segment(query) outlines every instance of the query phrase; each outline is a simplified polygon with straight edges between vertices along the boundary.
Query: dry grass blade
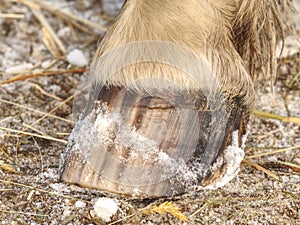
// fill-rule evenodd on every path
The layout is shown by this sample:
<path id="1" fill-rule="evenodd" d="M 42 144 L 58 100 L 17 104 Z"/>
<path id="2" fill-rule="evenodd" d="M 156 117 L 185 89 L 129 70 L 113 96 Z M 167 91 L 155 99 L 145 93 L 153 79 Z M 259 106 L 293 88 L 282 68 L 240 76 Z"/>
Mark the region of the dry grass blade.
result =
<path id="1" fill-rule="evenodd" d="M 63 99 L 55 95 L 51 94 L 47 92 L 41 87 L 37 84 L 34 84 L 35 87 L 41 94 L 54 99 L 58 101 L 62 101 Z"/>
<path id="2" fill-rule="evenodd" d="M 162 214 L 169 213 L 177 218 L 182 221 L 187 222 L 188 220 L 186 216 L 181 212 L 180 208 L 179 208 L 172 202 L 165 202 L 157 206 L 153 205 L 155 206 L 146 207 L 146 208 L 141 210 L 141 213 L 149 215 L 150 214 Z"/>
<path id="3" fill-rule="evenodd" d="M 141 214 L 149 215 L 154 214 L 162 214 L 169 213 L 174 216 L 178 219 L 185 222 L 188 222 L 188 218 L 181 212 L 180 208 L 179 208 L 172 202 L 164 202 L 158 206 L 154 205 L 151 205 L 139 210 L 138 212 L 125 217 L 119 220 L 113 222 L 108 224 L 111 225 L 118 224 Z"/>
<path id="4" fill-rule="evenodd" d="M 0 127 L 0 130 L 8 131 L 9 132 L 16 133 L 20 134 L 27 135 L 40 138 L 52 141 L 61 142 L 59 143 L 67 144 L 67 141 L 62 139 L 58 139 L 47 135 L 39 135 L 34 133 L 26 132 L 14 129 L 12 129 L 4 127 Z"/>
<path id="5" fill-rule="evenodd" d="M 0 209 L 0 212 L 14 214 L 20 214 L 30 216 L 44 217 L 48 217 L 48 215 L 41 214 L 29 213 L 16 211 L 8 210 Z"/>
<path id="6" fill-rule="evenodd" d="M 245 160 L 244 158 L 243 163 L 252 167 L 258 170 L 263 172 L 277 180 L 281 180 L 280 179 L 276 174 L 257 164 L 246 159 Z"/>
<path id="7" fill-rule="evenodd" d="M 300 199 L 300 195 L 299 194 L 295 194 L 287 191 L 283 191 L 283 193 L 287 194 L 293 197 L 298 198 Z"/>
<path id="8" fill-rule="evenodd" d="M 58 105 L 52 109 L 49 113 L 50 114 L 54 112 L 63 105 L 67 103 L 69 101 L 73 99 L 78 93 L 77 93 L 73 94 L 73 95 L 69 97 Z M 31 126 L 32 126 L 38 123 L 44 119 L 49 115 L 47 114 L 43 116 L 42 117 L 31 124 Z"/>
<path id="9" fill-rule="evenodd" d="M 37 133 L 44 136 L 47 136 L 47 134 L 29 125 L 25 123 L 21 124 L 26 128 L 31 129 L 31 130 L 36 132 Z"/>
<path id="10" fill-rule="evenodd" d="M 275 154 L 288 151 L 291 150 L 293 150 L 300 149 L 300 145 L 295 145 L 297 146 L 287 147 L 289 148 L 284 148 L 276 150 L 269 152 L 257 154 L 251 156 L 247 156 L 246 159 L 256 158 L 266 156 Z"/>
<path id="11" fill-rule="evenodd" d="M 0 102 L 16 106 L 26 110 L 29 110 L 36 113 L 43 115 L 45 115 L 52 118 L 66 122 L 72 124 L 74 124 L 74 121 L 70 120 L 60 117 L 53 115 L 52 114 L 40 111 L 26 106 L 13 102 L 2 99 L 0 99 Z M 9 116 L 6 120 L 11 119 L 10 118 Z M 0 123 L 5 121 L 5 120 L 1 120 L 3 121 L 0 121 Z"/>
<path id="12" fill-rule="evenodd" d="M 63 54 L 62 54 L 57 46 L 57 45 L 51 35 L 48 31 L 48 30 L 43 27 L 42 30 L 42 38 L 43 42 L 47 48 L 50 53 L 51 53 L 53 57 L 57 59 L 61 58 Z"/>
<path id="13" fill-rule="evenodd" d="M 24 17 L 24 15 L 23 14 L 11 13 L 0 13 L 0 18 L 13 19 L 23 19 Z"/>
<path id="14" fill-rule="evenodd" d="M 265 118 L 278 120 L 284 122 L 289 122 L 293 123 L 300 124 L 300 118 L 296 117 L 288 117 L 274 114 L 261 111 L 257 110 L 254 110 L 253 112 L 256 116 Z"/>
<path id="15" fill-rule="evenodd" d="M 6 164 L 2 164 L 2 166 L 0 162 L 0 169 L 13 173 L 17 173 L 17 171 L 11 166 Z"/>
<path id="16" fill-rule="evenodd" d="M 204 205 L 202 206 L 193 213 L 189 216 L 191 217 L 194 217 L 195 216 L 208 206 L 208 203 L 204 203 L 206 204 L 202 204 Z"/>
<path id="17" fill-rule="evenodd" d="M 0 85 L 12 83 L 17 81 L 21 81 L 38 77 L 46 76 L 50 76 L 66 74 L 73 73 L 83 73 L 87 71 L 87 68 L 81 68 L 79 69 L 64 70 L 58 71 L 46 71 L 44 72 L 27 75 L 21 76 L 17 76 L 5 81 L 1 81 L 0 84 Z"/>
<path id="18" fill-rule="evenodd" d="M 49 49 L 50 52 L 54 51 L 55 53 L 56 51 L 55 55 L 56 57 L 60 55 L 56 55 L 57 54 L 59 54 L 59 50 L 64 56 L 66 53 L 66 49 L 63 43 L 56 34 L 56 33 L 48 22 L 45 17 L 40 10 L 35 8 L 31 7 L 31 10 L 33 14 L 37 19 L 40 23 L 44 29 L 42 30 L 46 32 L 42 32 L 44 33 L 48 33 L 51 38 L 53 38 L 53 42 L 55 42 L 56 45 L 55 45 L 51 45 L 53 49 Z M 56 49 L 56 46 L 57 44 L 58 49 Z"/>
<path id="19" fill-rule="evenodd" d="M 82 200 L 84 199 L 75 198 L 71 196 L 60 194 L 56 192 L 49 191 L 42 189 L 34 187 L 19 183 L 5 180 L 0 179 L 0 182 L 4 184 L 8 184 L 10 185 L 22 187 L 37 191 L 51 195 L 53 195 L 69 199 L 78 200 L 82 201 L 83 202 L 87 202 L 85 203 L 91 204 L 91 202 L 90 201 Z"/>
<path id="20" fill-rule="evenodd" d="M 53 14 L 57 16 L 62 18 L 68 22 L 72 23 L 74 26 L 74 23 L 80 23 L 86 26 L 96 30 L 98 31 L 105 32 L 107 29 L 104 27 L 100 25 L 89 21 L 79 17 L 75 15 L 57 8 L 50 4 L 42 0 L 18 0 L 24 4 L 29 5 L 35 4 Z"/>
<path id="21" fill-rule="evenodd" d="M 290 88 L 293 88 L 291 87 L 295 84 L 294 83 L 298 81 L 300 76 L 300 72 L 298 72 L 288 84 L 287 86 Z"/>
<path id="22" fill-rule="evenodd" d="M 13 159 L 11 159 L 7 153 L 0 147 L 0 151 L 4 156 L 5 158 L 13 163 L 14 163 Z"/>
<path id="23" fill-rule="evenodd" d="M 300 165 L 295 164 L 290 162 L 276 161 L 275 162 L 289 167 L 295 172 L 300 173 Z"/>
<path id="24" fill-rule="evenodd" d="M 122 218 L 118 220 L 108 224 L 109 225 L 111 225 L 120 224 L 120 223 L 130 219 L 133 218 L 133 217 L 138 215 L 138 213 L 134 213 L 136 214 L 132 214 L 128 216 Z"/>

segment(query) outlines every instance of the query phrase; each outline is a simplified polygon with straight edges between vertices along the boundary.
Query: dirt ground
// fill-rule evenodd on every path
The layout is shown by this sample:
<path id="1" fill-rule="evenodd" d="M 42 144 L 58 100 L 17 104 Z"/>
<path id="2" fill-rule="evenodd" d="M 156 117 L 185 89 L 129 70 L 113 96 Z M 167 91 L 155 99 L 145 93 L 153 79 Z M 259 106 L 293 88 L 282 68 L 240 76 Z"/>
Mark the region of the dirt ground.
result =
<path id="1" fill-rule="evenodd" d="M 78 83 L 85 70 L 71 65 L 63 55 L 74 49 L 80 49 L 89 63 L 95 52 L 98 38 L 104 34 L 102 27 L 108 27 L 112 20 L 111 6 L 103 9 L 98 0 L 60 0 L 48 0 L 51 6 L 71 13 L 94 24 L 87 24 L 79 20 L 75 23 L 69 18 L 49 12 L 52 8 L 37 8 L 25 1 L 1 0 L 0 5 L 0 83 L 19 76 L 36 74 L 36 76 L 0 85 L 0 224 L 10 225 L 25 224 L 107 224 L 95 216 L 93 205 L 97 198 L 106 197 L 114 199 L 118 203 L 119 210 L 111 219 L 111 224 L 264 224 L 300 224 L 300 54 L 300 42 L 291 37 L 287 39 L 285 51 L 279 61 L 279 74 L 275 84 L 275 95 L 267 85 L 262 85 L 257 92 L 256 110 L 292 118 L 295 122 L 286 122 L 276 119 L 259 117 L 257 112 L 252 117 L 252 124 L 245 151 L 247 162 L 241 165 L 241 170 L 237 177 L 224 187 L 216 190 L 208 190 L 167 199 L 149 200 L 135 200 L 109 194 L 100 191 L 84 189 L 57 181 L 56 173 L 58 168 L 60 155 L 65 149 L 67 139 L 74 125 L 71 114 L 73 97 Z M 159 205 L 164 202 L 173 202 L 187 218 L 187 222 L 180 220 L 170 213 L 147 213 L 141 209 L 150 205 Z M 41 28 L 41 20 L 37 19 L 41 14 L 54 30 L 64 47 L 59 47 L 49 36 L 49 30 Z M 266 168 L 265 173 L 261 167 Z"/>

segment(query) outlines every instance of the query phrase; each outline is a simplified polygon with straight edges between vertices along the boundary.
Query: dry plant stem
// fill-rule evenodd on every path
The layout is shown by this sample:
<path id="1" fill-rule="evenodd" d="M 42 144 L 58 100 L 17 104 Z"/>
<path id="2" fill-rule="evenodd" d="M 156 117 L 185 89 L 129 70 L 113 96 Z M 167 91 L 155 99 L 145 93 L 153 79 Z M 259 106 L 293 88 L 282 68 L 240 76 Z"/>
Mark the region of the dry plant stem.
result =
<path id="1" fill-rule="evenodd" d="M 54 58 L 58 59 L 62 57 L 62 53 L 61 52 L 57 46 L 57 45 L 51 35 L 45 27 L 42 27 L 42 40 L 46 47 L 53 57 Z"/>
<path id="2" fill-rule="evenodd" d="M 43 112 L 29 107 L 16 103 L 2 99 L 0 99 L 0 102 L 16 106 L 24 109 L 29 110 L 36 113 L 48 116 L 49 117 L 56 119 L 72 124 L 74 124 L 74 121 L 69 120 L 64 118 L 53 115 L 49 113 Z M 0 123 L 5 121 L 6 120 L 10 119 L 10 117 L 8 117 L 0 121 Z"/>
<path id="3" fill-rule="evenodd" d="M 277 175 L 261 166 L 257 164 L 246 159 L 244 159 L 243 162 L 245 164 L 251 166 L 256 169 L 263 172 L 277 180 L 281 180 L 280 179 Z"/>
<path id="4" fill-rule="evenodd" d="M 37 84 L 34 84 L 35 87 L 41 94 L 54 99 L 58 101 L 62 101 L 63 99 L 58 97 L 58 96 L 51 94 L 48 93 Z"/>
<path id="5" fill-rule="evenodd" d="M 75 21 L 67 21 L 68 26 L 73 28 L 74 27 L 75 27 L 80 30 L 86 33 L 94 36 L 98 38 L 99 38 L 98 35 L 97 35 L 86 27 L 84 26 L 86 25 L 81 25 L 81 24 Z"/>
<path id="6" fill-rule="evenodd" d="M 0 212 L 14 214 L 20 214 L 30 216 L 46 217 L 48 217 L 48 215 L 41 214 L 29 213 L 17 211 L 13 211 L 9 210 L 10 211 L 6 210 L 0 209 Z"/>
<path id="7" fill-rule="evenodd" d="M 55 192 L 47 191 L 46 190 L 34 187 L 19 183 L 5 180 L 0 179 L 0 182 L 6 184 L 22 187 L 37 191 L 51 195 L 53 195 L 69 199 L 79 200 L 83 202 L 85 202 L 89 204 L 91 204 L 91 202 L 86 200 L 83 200 L 78 198 L 74 198 L 74 197 L 61 194 Z"/>
<path id="8" fill-rule="evenodd" d="M 23 123 L 23 125 L 24 127 L 32 130 L 38 133 L 43 136 L 47 136 L 47 134 L 41 131 L 40 131 L 33 127 L 25 123 Z"/>
<path id="9" fill-rule="evenodd" d="M 78 69 L 65 70 L 59 71 L 51 71 L 38 73 L 27 75 L 21 76 L 17 76 L 5 81 L 1 81 L 0 84 L 0 85 L 12 83 L 18 81 L 22 81 L 28 79 L 44 76 L 48 76 L 59 75 L 71 73 L 83 73 L 88 70 L 86 69 L 88 68 L 82 68 Z"/>
<path id="10" fill-rule="evenodd" d="M 5 164 L 3 164 L 1 165 L 0 163 L 0 169 L 5 170 L 12 173 L 17 173 L 17 171 L 9 165 Z"/>
<path id="11" fill-rule="evenodd" d="M 41 24 L 43 28 L 45 28 L 50 35 L 52 37 L 54 41 L 57 45 L 61 53 L 64 55 L 66 54 L 66 49 L 64 45 L 48 22 L 40 10 L 35 8 L 31 7 L 31 10 L 34 15 L 40 23 Z"/>
<path id="12" fill-rule="evenodd" d="M 24 15 L 23 14 L 9 13 L 0 13 L 0 18 L 13 19 L 23 19 L 24 17 Z"/>
<path id="13" fill-rule="evenodd" d="M 289 122 L 293 123 L 300 124 L 300 118 L 296 117 L 288 117 L 274 114 L 261 111 L 257 110 L 254 110 L 253 112 L 256 116 L 265 118 L 279 120 L 283 122 Z"/>
<path id="14" fill-rule="evenodd" d="M 44 163 L 43 156 L 41 150 L 41 148 L 38 144 L 35 138 L 33 138 L 35 145 L 37 148 L 39 152 L 41 164 L 41 166 L 40 170 L 43 171 L 44 171 L 44 165 L 43 161 Z M 30 192 L 33 193 L 33 191 Z"/>
<path id="15" fill-rule="evenodd" d="M 18 0 L 21 2 L 27 5 L 34 4 L 36 4 L 45 10 L 46 10 L 51 13 L 64 19 L 67 20 L 73 24 L 75 20 L 77 22 L 78 22 L 82 24 L 98 31 L 105 32 L 107 29 L 104 27 L 100 25 L 89 21 L 79 17 L 75 15 L 68 12 L 66 12 L 57 8 L 56 8 L 42 0 Z"/>
<path id="16" fill-rule="evenodd" d="M 9 157 L 9 155 L 1 148 L 0 147 L 0 152 L 2 152 L 6 159 L 12 162 L 13 163 L 14 163 L 13 159 Z"/>
<path id="17" fill-rule="evenodd" d="M 59 142 L 65 144 L 67 144 L 67 141 L 62 139 L 58 139 L 47 135 L 40 135 L 28 132 L 21 131 L 19 130 L 13 129 L 2 127 L 0 127 L 0 130 L 2 130 L 15 133 L 26 135 L 32 136 L 48 140 Z"/>
<path id="18" fill-rule="evenodd" d="M 109 225 L 111 225 L 120 224 L 120 223 L 132 218 L 133 217 L 138 215 L 138 213 L 134 213 L 136 214 L 132 214 L 128 216 L 124 217 L 123 218 L 108 224 Z"/>
<path id="19" fill-rule="evenodd" d="M 298 80 L 299 80 L 300 74 L 300 72 L 296 74 L 292 80 L 288 83 L 288 87 L 291 89 L 294 83 Z"/>
<path id="20" fill-rule="evenodd" d="M 300 149 L 300 145 L 295 145 L 297 146 L 287 147 L 289 148 L 284 148 L 269 152 L 257 154 L 251 156 L 247 156 L 246 159 L 256 158 L 270 155 L 279 153 L 284 152 L 291 150 L 293 150 Z"/>
<path id="21" fill-rule="evenodd" d="M 277 163 L 288 166 L 289 167 L 296 169 L 300 171 L 300 165 L 295 164 L 290 162 L 276 161 Z"/>
<path id="22" fill-rule="evenodd" d="M 205 203 L 203 206 L 198 209 L 192 214 L 189 216 L 191 218 L 198 214 L 200 212 L 208 206 L 208 203 Z"/>
<path id="23" fill-rule="evenodd" d="M 176 205 L 172 202 L 164 202 L 158 206 L 154 205 L 152 205 L 141 210 L 139 211 L 143 214 L 149 215 L 152 214 L 158 214 L 163 215 L 161 214 L 169 213 L 174 216 L 178 219 L 185 222 L 189 222 L 187 218 Z"/>
<path id="24" fill-rule="evenodd" d="M 140 209 L 137 213 L 132 214 L 121 219 L 108 224 L 109 225 L 119 224 L 120 223 L 127 220 L 133 218 L 131 217 L 137 216 L 141 214 L 149 215 L 152 214 L 162 214 L 169 213 L 181 221 L 188 222 L 188 219 L 173 202 L 164 202 L 159 205 L 159 206 L 152 204 L 149 205 L 144 208 Z"/>
<path id="25" fill-rule="evenodd" d="M 76 93 L 74 94 L 62 102 L 57 106 L 50 111 L 49 114 L 53 113 L 54 112 L 63 105 L 65 104 L 72 99 L 78 94 Z M 48 116 L 49 115 L 44 115 L 44 116 L 32 123 L 31 126 L 32 126 L 38 123 L 42 120 Z"/>

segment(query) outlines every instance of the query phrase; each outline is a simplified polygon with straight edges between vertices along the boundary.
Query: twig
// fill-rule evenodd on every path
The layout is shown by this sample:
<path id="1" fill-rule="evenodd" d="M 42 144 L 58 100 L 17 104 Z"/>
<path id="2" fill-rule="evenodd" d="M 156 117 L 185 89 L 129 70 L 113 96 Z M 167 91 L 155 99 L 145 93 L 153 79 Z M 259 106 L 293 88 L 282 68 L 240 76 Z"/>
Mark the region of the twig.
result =
<path id="1" fill-rule="evenodd" d="M 21 108 L 35 112 L 39 114 L 46 115 L 49 117 L 63 121 L 69 123 L 74 124 L 74 121 L 70 120 L 60 117 L 56 116 L 52 114 L 40 111 L 23 105 L 9 101 L 2 99 L 0 99 L 0 102 L 6 103 L 7 104 L 14 105 Z M 5 121 L 5 119 L 1 121 L 0 122 L 0 123 Z M 9 116 L 8 118 L 10 118 Z"/>
<path id="2" fill-rule="evenodd" d="M 58 101 L 62 101 L 63 99 L 53 94 L 50 94 L 48 93 L 37 84 L 34 84 L 35 88 L 39 91 L 40 91 L 41 94 L 54 99 Z"/>
<path id="3" fill-rule="evenodd" d="M 68 22 L 74 23 L 74 21 L 78 22 L 82 24 L 98 31 L 105 32 L 107 29 L 104 27 L 100 25 L 84 19 L 77 16 L 68 12 L 66 12 L 58 8 L 54 7 L 46 2 L 42 0 L 18 0 L 24 4 L 28 5 L 32 4 L 36 4 L 40 7 L 47 11 L 64 19 L 70 21 Z"/>
<path id="4" fill-rule="evenodd" d="M 14 159 L 11 159 L 7 153 L 0 147 L 0 152 L 2 152 L 4 154 L 5 158 L 9 160 L 10 161 L 15 164 L 16 163 L 12 160 Z"/>
<path id="5" fill-rule="evenodd" d="M 280 179 L 277 175 L 261 166 L 257 164 L 246 159 L 244 159 L 243 162 L 244 163 L 247 165 L 252 166 L 254 168 L 263 172 L 277 180 L 281 180 Z"/>
<path id="6" fill-rule="evenodd" d="M 191 213 L 190 217 L 194 217 L 196 215 L 200 212 L 207 207 L 208 203 L 204 203 L 203 206 L 198 209 L 192 214 Z"/>
<path id="7" fill-rule="evenodd" d="M 50 25 L 40 10 L 33 7 L 31 7 L 31 10 L 34 16 L 35 16 L 42 26 L 49 34 L 53 39 L 53 40 L 57 45 L 62 54 L 65 55 L 67 51 L 64 45 L 57 35 L 56 34 L 56 33 Z M 55 50 L 58 52 L 60 51 Z"/>
<path id="8" fill-rule="evenodd" d="M 42 38 L 43 42 L 47 48 L 54 58 L 58 59 L 62 57 L 63 54 L 61 52 L 58 48 L 56 43 L 54 42 L 53 38 L 52 38 L 50 33 L 43 27 L 42 28 Z"/>
<path id="9" fill-rule="evenodd" d="M 130 215 L 129 215 L 122 218 L 116 221 L 110 223 L 107 225 L 113 225 L 118 224 L 131 218 L 138 215 L 140 213 L 135 213 Z"/>
<path id="10" fill-rule="evenodd" d="M 46 135 L 47 136 L 35 134 L 34 133 L 26 132 L 14 129 L 7 128 L 3 127 L 0 127 L 1 130 L 5 130 L 5 131 L 17 133 L 27 135 L 36 137 L 48 140 L 59 142 L 65 144 L 67 144 L 67 141 L 62 139 L 59 139 Z"/>
<path id="11" fill-rule="evenodd" d="M 11 165 L 3 164 L 0 163 L 0 169 L 5 170 L 12 173 L 17 173 L 17 172 Z"/>
<path id="12" fill-rule="evenodd" d="M 49 215 L 40 214 L 30 213 L 22 212 L 18 211 L 14 211 L 8 210 L 0 209 L 0 212 L 14 214 L 20 214 L 30 216 L 44 217 L 48 217 Z"/>
<path id="13" fill-rule="evenodd" d="M 247 156 L 246 159 L 258 158 L 259 157 L 266 156 L 279 153 L 284 152 L 291 150 L 300 149 L 300 145 L 295 145 L 297 146 L 287 147 L 289 148 L 284 148 L 272 151 L 273 152 L 269 152 L 257 154 L 251 156 Z"/>
<path id="14" fill-rule="evenodd" d="M 74 198 L 74 197 L 61 194 L 60 194 L 56 192 L 49 191 L 42 189 L 34 187 L 19 183 L 6 180 L 4 180 L 0 179 L 0 183 L 1 182 L 5 184 L 8 184 L 17 186 L 27 188 L 33 190 L 40 191 L 38 192 L 46 193 L 50 195 L 53 195 L 69 199 L 73 199 L 78 200 L 85 202 L 89 204 L 91 204 L 91 202 L 86 200 L 83 200 L 78 198 Z"/>
<path id="15" fill-rule="evenodd" d="M 5 81 L 1 81 L 0 84 L 0 85 L 12 83 L 18 81 L 22 81 L 28 79 L 44 76 L 48 76 L 59 75 L 71 73 L 83 73 L 87 71 L 87 68 L 81 68 L 79 69 L 64 70 L 58 71 L 49 71 L 38 73 L 27 75 L 21 76 L 17 76 Z"/>
<path id="16" fill-rule="evenodd" d="M 274 114 L 270 113 L 257 110 L 254 110 L 253 112 L 256 116 L 265 118 L 279 120 L 283 122 L 289 122 L 293 123 L 300 124 L 300 118 L 296 117 L 288 117 Z"/>
<path id="17" fill-rule="evenodd" d="M 50 114 L 52 114 L 54 112 L 63 105 L 65 104 L 76 96 L 78 93 L 77 93 L 73 94 L 73 95 L 69 97 L 58 105 L 52 109 L 49 113 Z M 46 114 L 45 115 L 41 117 L 41 118 L 32 123 L 31 126 L 32 126 L 38 123 L 49 115 Z"/>
<path id="18" fill-rule="evenodd" d="M 43 156 L 41 150 L 41 148 L 38 144 L 35 138 L 33 138 L 34 142 L 36 146 L 39 151 L 40 158 L 41 164 L 41 171 L 45 170 L 44 169 L 44 167 L 43 164 L 44 166 L 43 160 Z"/>
<path id="19" fill-rule="evenodd" d="M 47 134 L 43 132 L 38 130 L 30 125 L 29 125 L 25 123 L 23 123 L 23 126 L 26 128 L 28 128 L 40 134 L 40 135 L 47 136 Z"/>
<path id="20" fill-rule="evenodd" d="M 24 15 L 23 14 L 11 13 L 0 13 L 0 18 L 13 19 L 23 19 L 24 17 Z"/>
<path id="21" fill-rule="evenodd" d="M 289 86 L 287 87 L 291 89 L 294 83 L 298 80 L 299 80 L 300 74 L 300 72 L 298 72 L 288 84 L 287 86 Z"/>
<path id="22" fill-rule="evenodd" d="M 188 222 L 188 218 L 182 213 L 180 208 L 179 208 L 172 202 L 164 202 L 157 206 L 156 205 L 152 205 L 141 210 L 140 209 L 140 213 L 148 215 L 154 214 L 158 214 L 163 215 L 161 214 L 169 213 L 174 216 L 178 219 L 185 222 Z"/>
<path id="23" fill-rule="evenodd" d="M 293 169 L 292 170 L 299 173 L 300 171 L 300 165 L 295 164 L 290 162 L 276 161 L 274 161 L 278 163 L 289 167 Z"/>

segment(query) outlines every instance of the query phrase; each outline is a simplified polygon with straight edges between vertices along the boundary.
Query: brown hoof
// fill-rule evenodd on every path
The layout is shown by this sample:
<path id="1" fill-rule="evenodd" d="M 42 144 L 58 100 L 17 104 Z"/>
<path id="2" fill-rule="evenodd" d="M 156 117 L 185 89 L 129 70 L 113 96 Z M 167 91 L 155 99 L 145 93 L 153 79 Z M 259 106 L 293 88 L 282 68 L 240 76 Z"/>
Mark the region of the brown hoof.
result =
<path id="1" fill-rule="evenodd" d="M 67 182 L 90 188 L 94 188 L 109 192 L 145 198 L 177 195 L 192 189 L 206 187 L 218 187 L 223 185 L 236 174 L 243 156 L 242 146 L 247 124 L 248 116 L 247 111 L 240 96 L 232 97 L 228 96 L 220 101 L 210 99 L 201 92 L 186 94 L 179 91 L 176 95 L 171 96 L 164 93 L 159 93 L 155 96 L 137 94 L 129 89 L 118 87 L 110 87 L 104 86 L 99 93 L 94 93 L 97 99 L 91 99 L 81 118 L 77 123 L 69 139 L 69 143 L 66 151 L 62 158 L 61 178 Z"/>

